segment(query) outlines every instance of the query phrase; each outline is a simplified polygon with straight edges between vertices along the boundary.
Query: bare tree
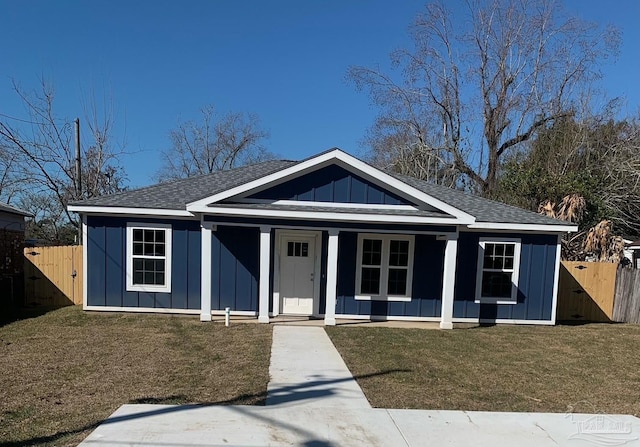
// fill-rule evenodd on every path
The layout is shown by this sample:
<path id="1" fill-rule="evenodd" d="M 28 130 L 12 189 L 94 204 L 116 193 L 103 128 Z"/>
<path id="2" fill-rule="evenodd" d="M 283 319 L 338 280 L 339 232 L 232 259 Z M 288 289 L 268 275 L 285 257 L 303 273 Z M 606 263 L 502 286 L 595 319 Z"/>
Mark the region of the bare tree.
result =
<path id="1" fill-rule="evenodd" d="M 13 183 L 15 200 L 22 203 L 40 219 L 51 221 L 52 228 L 60 228 L 66 224 L 78 227 L 78 218 L 67 210 L 68 203 L 75 201 L 122 190 L 125 177 L 124 172 L 117 159 L 122 148 L 116 148 L 111 139 L 113 122 L 109 106 L 100 114 L 95 105 L 85 110 L 85 120 L 88 124 L 89 135 L 85 136 L 82 151 L 82 190 L 78 190 L 76 180 L 74 130 L 72 120 L 57 117 L 54 107 L 54 88 L 42 79 L 39 88 L 32 92 L 25 92 L 14 81 L 14 89 L 28 113 L 27 119 L 17 119 L 0 116 L 0 143 L 10 158 L 13 173 L 20 172 L 20 181 Z"/>
<path id="2" fill-rule="evenodd" d="M 273 154 L 266 150 L 262 143 L 270 134 L 261 128 L 260 121 L 256 114 L 228 113 L 221 116 L 217 115 L 212 104 L 201 109 L 202 121 L 192 121 L 180 122 L 175 129 L 170 131 L 171 147 L 163 153 L 163 165 L 157 175 L 159 180 L 164 181 L 211 173 L 215 171 L 224 170 L 273 158 Z"/>
<path id="3" fill-rule="evenodd" d="M 480 193 L 490 196 L 494 189 L 502 156 L 532 138 L 538 130 L 565 116 L 576 113 L 581 97 L 600 76 L 598 65 L 618 49 L 619 33 L 614 29 L 601 30 L 595 25 L 566 16 L 555 0 L 467 0 L 465 14 L 453 13 L 442 3 L 430 3 L 410 28 L 415 47 L 394 52 L 391 59 L 401 71 L 400 79 L 372 68 L 352 67 L 349 72 L 357 87 L 368 89 L 374 102 L 382 109 L 369 139 L 375 157 L 394 161 L 411 147 L 419 152 L 422 158 L 439 167 L 434 172 L 448 172 L 452 169 L 473 182 Z"/>

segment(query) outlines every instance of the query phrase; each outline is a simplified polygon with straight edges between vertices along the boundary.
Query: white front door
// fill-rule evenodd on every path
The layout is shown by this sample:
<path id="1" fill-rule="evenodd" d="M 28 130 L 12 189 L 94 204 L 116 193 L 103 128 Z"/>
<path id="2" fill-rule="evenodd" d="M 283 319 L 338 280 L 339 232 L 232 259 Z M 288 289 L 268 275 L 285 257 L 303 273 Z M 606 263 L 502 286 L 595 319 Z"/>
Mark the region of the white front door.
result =
<path id="1" fill-rule="evenodd" d="M 315 250 L 316 236 L 287 234 L 282 236 L 280 246 L 280 274 L 279 289 L 282 305 L 282 314 L 312 315 L 314 311 L 316 256 Z"/>

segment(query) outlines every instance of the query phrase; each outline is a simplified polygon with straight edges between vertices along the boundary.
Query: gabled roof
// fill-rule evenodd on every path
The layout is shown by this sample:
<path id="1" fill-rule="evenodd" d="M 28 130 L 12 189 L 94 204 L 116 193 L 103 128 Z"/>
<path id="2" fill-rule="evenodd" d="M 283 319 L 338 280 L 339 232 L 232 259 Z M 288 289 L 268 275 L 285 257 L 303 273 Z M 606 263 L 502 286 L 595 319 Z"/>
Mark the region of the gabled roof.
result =
<path id="1" fill-rule="evenodd" d="M 409 222 L 461 224 L 474 229 L 512 230 L 523 229 L 545 231 L 577 231 L 576 227 L 566 222 L 544 216 L 522 209 L 409 177 L 393 173 L 384 172 L 338 149 L 333 149 L 301 161 L 269 161 L 239 168 L 160 184 L 108 196 L 94 198 L 71 204 L 68 209 L 79 212 L 171 215 L 180 216 L 194 216 L 199 213 L 225 215 L 237 215 L 306 218 L 310 216 L 340 220 L 353 220 L 360 216 L 366 221 L 378 218 L 382 221 L 399 222 L 404 218 Z M 336 164 L 387 189 L 424 205 L 422 209 L 408 210 L 352 205 L 348 210 L 329 203 L 310 204 L 306 203 L 229 203 L 255 192 L 320 169 L 331 164 Z"/>
<path id="2" fill-rule="evenodd" d="M 111 207 L 150 208 L 162 210 L 186 210 L 186 204 L 205 198 L 213 194 L 219 193 L 273 173 L 298 163 L 294 161 L 278 160 L 273 160 L 229 170 L 172 181 L 110 195 L 92 198 L 72 203 L 71 207 Z"/>
<path id="3" fill-rule="evenodd" d="M 27 217 L 33 217 L 33 215 L 32 214 L 28 212 L 4 203 L 0 203 L 0 212 L 4 212 L 22 216 Z"/>

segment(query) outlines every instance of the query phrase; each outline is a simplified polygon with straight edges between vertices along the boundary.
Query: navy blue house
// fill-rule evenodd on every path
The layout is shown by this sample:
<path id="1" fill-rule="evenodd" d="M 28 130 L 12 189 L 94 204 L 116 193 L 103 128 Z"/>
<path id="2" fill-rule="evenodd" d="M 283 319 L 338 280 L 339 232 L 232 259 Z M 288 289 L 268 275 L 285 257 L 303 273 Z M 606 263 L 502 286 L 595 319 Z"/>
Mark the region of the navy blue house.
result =
<path id="1" fill-rule="evenodd" d="M 330 326 L 339 318 L 438 321 L 442 328 L 450 328 L 457 322 L 555 324 L 561 234 L 576 230 L 576 226 L 520 209 L 400 175 L 383 172 L 336 148 L 302 161 L 272 161 L 82 201 L 68 207 L 82 216 L 84 239 L 84 310 L 191 313 L 206 321 L 230 307 L 232 315 L 251 315 L 266 323 L 277 315 L 300 315 L 321 318 Z"/>

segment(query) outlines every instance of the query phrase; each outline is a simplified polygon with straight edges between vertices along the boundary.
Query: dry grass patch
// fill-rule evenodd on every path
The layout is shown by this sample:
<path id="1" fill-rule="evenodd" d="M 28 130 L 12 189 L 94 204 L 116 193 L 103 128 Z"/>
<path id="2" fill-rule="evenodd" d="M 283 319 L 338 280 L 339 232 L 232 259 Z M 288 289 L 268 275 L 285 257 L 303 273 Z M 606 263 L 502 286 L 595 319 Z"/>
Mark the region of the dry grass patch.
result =
<path id="1" fill-rule="evenodd" d="M 124 403 L 142 403 L 263 404 L 266 394 L 272 328 L 266 325 L 250 324 L 235 324 L 228 328 L 219 323 L 203 324 L 196 317 L 155 315 L 84 313 L 77 307 L 68 307 L 34 318 L 17 321 L 0 328 L 0 445 L 76 445 L 101 421 Z"/>
<path id="2" fill-rule="evenodd" d="M 580 326 L 537 327 L 527 326 L 502 326 L 462 329 L 450 331 L 410 329 L 337 327 L 326 330 L 369 400 L 374 407 L 531 412 L 563 412 L 570 411 L 594 413 L 602 412 L 640 415 L 640 325 L 591 324 Z"/>

